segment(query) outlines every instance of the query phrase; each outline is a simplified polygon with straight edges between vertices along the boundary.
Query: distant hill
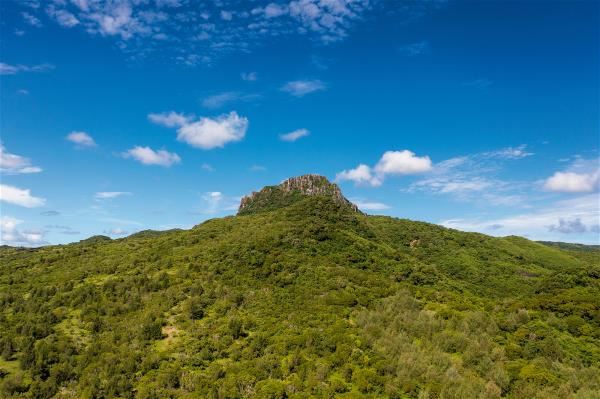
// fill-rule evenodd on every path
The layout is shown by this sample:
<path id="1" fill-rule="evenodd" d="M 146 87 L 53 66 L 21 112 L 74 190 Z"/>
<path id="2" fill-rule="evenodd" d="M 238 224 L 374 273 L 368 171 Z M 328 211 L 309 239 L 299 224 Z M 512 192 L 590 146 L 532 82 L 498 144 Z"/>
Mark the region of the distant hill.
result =
<path id="1" fill-rule="evenodd" d="M 545 245 L 562 249 L 579 251 L 594 252 L 600 250 L 600 245 L 590 245 L 574 243 L 557 242 L 543 241 L 537 241 L 540 243 Z"/>
<path id="2" fill-rule="evenodd" d="M 549 398 L 597 398 L 600 394 L 600 249 L 572 250 L 515 237 L 496 238 L 403 219 L 362 214 L 346 200 L 336 186 L 314 174 L 269 187 L 243 200 L 238 216 L 209 220 L 189 230 L 144 232 L 119 240 L 98 238 L 67 245 L 24 250 L 0 247 L 0 398 Z"/>

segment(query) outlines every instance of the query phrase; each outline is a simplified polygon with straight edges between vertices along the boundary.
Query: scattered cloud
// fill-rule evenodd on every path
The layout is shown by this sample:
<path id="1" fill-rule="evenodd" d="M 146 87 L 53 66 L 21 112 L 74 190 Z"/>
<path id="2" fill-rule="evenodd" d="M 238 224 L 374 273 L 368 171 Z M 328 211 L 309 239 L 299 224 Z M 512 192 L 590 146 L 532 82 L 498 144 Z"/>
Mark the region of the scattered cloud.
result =
<path id="1" fill-rule="evenodd" d="M 451 195 L 457 199 L 465 201 L 483 201 L 488 204 L 500 206 L 512 206 L 524 204 L 526 199 L 520 192 L 525 186 L 517 182 L 506 182 L 497 178 L 496 175 L 507 161 L 522 159 L 534 155 L 527 151 L 525 144 L 517 147 L 510 147 L 447 159 L 432 166 L 430 173 L 424 178 L 412 183 L 406 191 L 411 192 L 421 191 L 436 194 Z"/>
<path id="2" fill-rule="evenodd" d="M 112 236 L 124 236 L 128 234 L 129 234 L 129 232 L 121 228 L 110 228 L 112 229 L 104 230 L 104 234 Z"/>
<path id="3" fill-rule="evenodd" d="M 369 201 L 363 199 L 357 198 L 350 198 L 351 202 L 352 202 L 359 207 L 358 208 L 364 211 L 380 211 L 390 209 L 391 207 L 385 203 Z"/>
<path id="4" fill-rule="evenodd" d="M 236 197 L 231 197 L 224 195 L 222 192 L 215 191 L 211 192 L 205 192 L 201 197 L 201 206 L 199 211 L 194 213 L 206 214 L 210 214 L 210 215 L 224 212 L 229 211 L 237 210 L 239 205 L 240 198 Z"/>
<path id="5" fill-rule="evenodd" d="M 255 172 L 262 172 L 267 170 L 267 168 L 261 165 L 253 165 L 250 167 L 250 171 Z"/>
<path id="6" fill-rule="evenodd" d="M 39 28 L 43 26 L 40 20 L 36 17 L 28 12 L 22 12 L 21 14 L 26 23 L 34 27 Z"/>
<path id="7" fill-rule="evenodd" d="M 326 85 L 322 81 L 318 80 L 297 80 L 295 81 L 291 81 L 282 86 L 281 90 L 290 94 L 297 97 L 301 97 L 314 92 L 321 91 L 326 89 Z"/>
<path id="8" fill-rule="evenodd" d="M 241 79 L 245 81 L 256 81 L 258 77 L 256 72 L 244 72 L 242 73 L 241 74 Z"/>
<path id="9" fill-rule="evenodd" d="M 365 0 L 285 0 L 276 2 L 271 0 L 241 2 L 234 0 L 199 2 L 183 0 L 163 0 L 73 1 L 55 0 L 27 9 L 28 21 L 52 21 L 66 30 L 75 30 L 113 41 L 119 49 L 132 58 L 145 57 L 151 54 L 166 57 L 186 65 L 211 65 L 216 58 L 233 53 L 248 52 L 274 39 L 285 40 L 291 37 L 302 36 L 313 42 L 326 45 L 344 40 L 356 26 L 376 9 L 388 8 L 386 14 L 393 14 L 395 19 L 401 21 L 412 20 L 440 7 L 442 1 L 423 1 L 403 3 L 401 8 L 388 2 Z"/>
<path id="10" fill-rule="evenodd" d="M 49 211 L 44 211 L 39 214 L 42 216 L 56 216 L 60 215 L 60 212 L 52 210 L 47 210 Z"/>
<path id="11" fill-rule="evenodd" d="M 562 171 L 556 172 L 550 177 L 545 180 L 543 186 L 545 190 L 556 192 L 573 193 L 593 192 L 600 187 L 600 159 L 587 159 L 577 156 L 571 164 L 566 170 Z"/>
<path id="12" fill-rule="evenodd" d="M 36 246 L 45 244 L 44 232 L 36 230 L 20 230 L 17 226 L 24 222 L 13 217 L 1 215 L 0 218 L 0 244 L 4 245 L 19 246 Z"/>
<path id="13" fill-rule="evenodd" d="M 576 236 L 578 241 L 584 241 L 596 244 L 600 243 L 597 232 L 600 219 L 600 209 L 598 205 L 599 197 L 595 194 L 589 194 L 566 200 L 558 201 L 539 208 L 533 212 L 517 214 L 493 219 L 484 219 L 480 218 L 445 220 L 440 223 L 444 226 L 467 231 L 475 231 L 498 236 L 511 235 L 523 235 L 538 240 L 561 240 L 561 235 L 568 234 Z"/>
<path id="14" fill-rule="evenodd" d="M 25 89 L 18 89 L 16 93 L 19 95 L 25 95 L 23 96 L 29 95 L 29 91 Z"/>
<path id="15" fill-rule="evenodd" d="M 45 228 L 51 230 L 59 230 L 59 233 L 69 235 L 79 235 L 80 231 L 75 230 L 68 226 L 60 225 L 46 225 Z"/>
<path id="16" fill-rule="evenodd" d="M 126 159 L 130 157 L 140 162 L 145 165 L 157 165 L 167 167 L 169 167 L 174 164 L 181 162 L 181 158 L 175 153 L 171 153 L 165 150 L 160 150 L 156 151 L 148 147 L 136 146 L 123 153 L 123 155 Z"/>
<path id="17" fill-rule="evenodd" d="M 5 147 L 0 143 L 0 172 L 7 174 L 23 174 L 38 173 L 42 171 L 41 167 L 33 166 L 28 158 L 7 152 Z"/>
<path id="18" fill-rule="evenodd" d="M 335 181 L 339 182 L 344 181 L 351 181 L 358 185 L 369 185 L 375 187 L 380 186 L 382 182 L 381 178 L 375 176 L 371 168 L 364 164 L 359 164 L 356 168 L 342 171 L 336 174 Z"/>
<path id="19" fill-rule="evenodd" d="M 282 134 L 279 136 L 282 141 L 290 142 L 294 142 L 299 139 L 310 135 L 310 131 L 304 128 L 300 129 L 298 129 L 288 133 L 284 134 Z"/>
<path id="20" fill-rule="evenodd" d="M 582 223 L 580 217 L 572 220 L 567 220 L 560 218 L 557 225 L 552 225 L 548 227 L 549 231 L 556 231 L 564 234 L 579 233 L 583 233 L 587 231 L 587 227 Z"/>
<path id="21" fill-rule="evenodd" d="M 169 127 L 177 127 L 177 139 L 198 148 L 206 149 L 221 148 L 225 146 L 225 144 L 242 140 L 245 136 L 248 125 L 248 119 L 238 115 L 235 111 L 212 118 L 208 117 L 202 117 L 194 122 L 194 116 L 177 113 L 173 111 L 169 112 L 148 114 L 148 119 L 154 123 Z"/>
<path id="22" fill-rule="evenodd" d="M 407 175 L 418 174 L 430 171 L 432 167 L 431 159 L 427 156 L 418 157 L 413 151 L 406 150 L 400 151 L 388 151 L 384 153 L 374 168 L 364 164 L 359 164 L 356 168 L 339 172 L 336 176 L 336 181 L 352 181 L 357 185 L 369 185 L 375 187 L 380 186 L 387 176 L 400 175 Z"/>
<path id="23" fill-rule="evenodd" d="M 203 117 L 197 121 L 188 123 L 182 126 L 178 130 L 177 139 L 198 148 L 204 149 L 223 148 L 227 143 L 241 141 L 246 133 L 248 126 L 248 119 L 240 116 L 234 111 L 221 115 L 215 118 Z"/>
<path id="24" fill-rule="evenodd" d="M 114 191 L 112 192 L 97 192 L 94 196 L 94 198 L 98 200 L 107 199 L 111 199 L 123 196 L 129 196 L 133 194 L 130 192 Z"/>
<path id="25" fill-rule="evenodd" d="M 23 65 L 21 64 L 13 65 L 1 62 L 0 63 L 0 75 L 14 75 L 23 72 L 45 72 L 54 69 L 54 65 L 46 63 L 42 64 L 34 65 Z"/>
<path id="26" fill-rule="evenodd" d="M 430 45 L 428 41 L 422 41 L 414 43 L 408 44 L 399 47 L 398 50 L 400 54 L 406 56 L 410 57 L 422 55 L 426 54 L 430 52 Z"/>
<path id="27" fill-rule="evenodd" d="M 207 163 L 203 163 L 201 166 L 201 170 L 202 169 L 209 172 L 214 172 L 215 170 L 211 165 Z"/>
<path id="28" fill-rule="evenodd" d="M 597 170 L 596 172 L 585 173 L 563 172 L 557 172 L 546 180 L 544 184 L 544 188 L 549 191 L 573 193 L 590 192 L 595 191 L 598 187 L 600 180 L 600 174 Z"/>
<path id="29" fill-rule="evenodd" d="M 43 198 L 36 197 L 31 195 L 31 190 L 27 189 L 23 189 L 16 187 L 4 184 L 0 184 L 0 200 L 8 203 L 24 207 L 29 208 L 39 207 L 44 205 L 46 200 Z"/>
<path id="30" fill-rule="evenodd" d="M 380 175 L 399 175 L 416 174 L 426 172 L 432 170 L 432 164 L 430 159 L 428 156 L 418 157 L 412 151 L 406 150 L 400 151 L 389 151 L 385 152 L 375 167 L 375 171 Z"/>
<path id="31" fill-rule="evenodd" d="M 193 116 L 175 112 L 171 111 L 172 112 L 156 113 L 150 113 L 147 118 L 152 122 L 156 124 L 168 127 L 179 127 L 183 126 L 188 123 L 193 119 Z"/>
<path id="32" fill-rule="evenodd" d="M 82 131 L 74 131 L 69 134 L 66 137 L 67 140 L 74 143 L 81 148 L 87 147 L 88 148 L 92 147 L 96 147 L 97 145 L 93 138 L 87 133 Z"/>
<path id="33" fill-rule="evenodd" d="M 213 109 L 220 108 L 227 104 L 235 102 L 246 102 L 255 100 L 260 98 L 260 95 L 256 94 L 245 94 L 243 93 L 230 91 L 217 94 L 207 97 L 202 100 L 202 107 Z"/>

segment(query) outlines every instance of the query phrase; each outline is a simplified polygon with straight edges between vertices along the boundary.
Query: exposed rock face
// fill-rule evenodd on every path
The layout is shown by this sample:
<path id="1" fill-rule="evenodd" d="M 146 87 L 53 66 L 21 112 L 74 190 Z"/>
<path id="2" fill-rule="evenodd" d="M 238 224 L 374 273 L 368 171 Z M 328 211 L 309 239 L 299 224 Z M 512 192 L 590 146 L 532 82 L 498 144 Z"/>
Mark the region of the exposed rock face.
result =
<path id="1" fill-rule="evenodd" d="M 274 209 L 285 206 L 302 199 L 305 196 L 325 196 L 331 198 L 340 205 L 348 207 L 356 212 L 360 212 L 357 206 L 346 199 L 337 185 L 328 181 L 326 177 L 315 174 L 309 174 L 290 178 L 275 186 L 268 186 L 257 192 L 253 192 L 241 199 L 238 215 L 256 211 Z"/>

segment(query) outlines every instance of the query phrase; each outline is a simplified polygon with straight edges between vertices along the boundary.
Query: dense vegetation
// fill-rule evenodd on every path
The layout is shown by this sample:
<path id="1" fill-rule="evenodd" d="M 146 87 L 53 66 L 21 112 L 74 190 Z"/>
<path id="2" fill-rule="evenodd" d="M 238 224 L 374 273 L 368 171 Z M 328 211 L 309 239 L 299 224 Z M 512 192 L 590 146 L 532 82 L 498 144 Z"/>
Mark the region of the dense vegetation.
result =
<path id="1" fill-rule="evenodd" d="M 600 390 L 600 250 L 559 249 L 517 237 L 497 238 L 446 229 L 435 225 L 356 213 L 326 197 L 312 196 L 248 215 L 210 220 L 188 231 L 144 232 L 119 240 L 98 237 L 75 244 L 34 249 L 0 247 L 0 398 L 501 398 L 599 398 Z"/>

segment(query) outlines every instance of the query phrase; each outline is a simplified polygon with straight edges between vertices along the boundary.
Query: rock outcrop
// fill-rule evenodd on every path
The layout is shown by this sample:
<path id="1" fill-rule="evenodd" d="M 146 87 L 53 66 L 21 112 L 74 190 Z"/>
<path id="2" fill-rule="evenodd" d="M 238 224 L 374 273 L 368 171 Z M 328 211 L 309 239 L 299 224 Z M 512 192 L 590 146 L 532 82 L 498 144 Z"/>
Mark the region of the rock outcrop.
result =
<path id="1" fill-rule="evenodd" d="M 335 184 L 330 182 L 326 177 L 315 174 L 309 174 L 290 178 L 275 186 L 268 186 L 257 192 L 254 192 L 242 198 L 239 206 L 238 215 L 250 213 L 263 210 L 277 209 L 291 204 L 308 196 L 322 196 L 331 198 L 334 202 L 342 206 L 347 207 L 353 211 L 360 212 L 357 206 L 344 197 L 339 187 Z"/>

